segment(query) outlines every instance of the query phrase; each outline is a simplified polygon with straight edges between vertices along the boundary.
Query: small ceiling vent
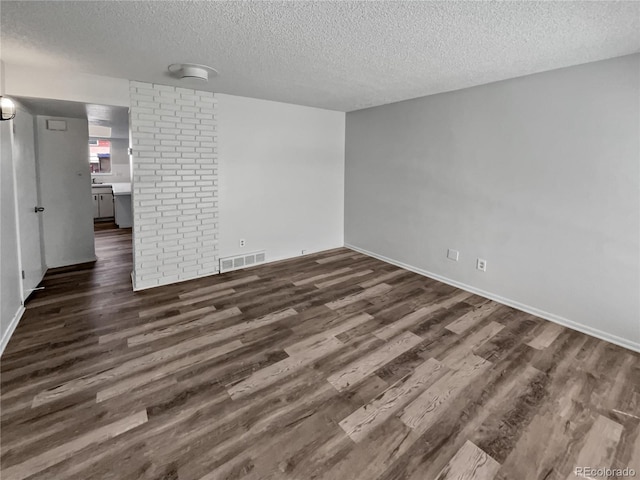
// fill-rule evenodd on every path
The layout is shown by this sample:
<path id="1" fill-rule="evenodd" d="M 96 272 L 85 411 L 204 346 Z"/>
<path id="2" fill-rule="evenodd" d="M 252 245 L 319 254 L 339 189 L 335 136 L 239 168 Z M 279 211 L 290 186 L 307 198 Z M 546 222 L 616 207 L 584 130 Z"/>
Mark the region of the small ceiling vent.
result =
<path id="1" fill-rule="evenodd" d="M 214 77 L 218 75 L 218 73 L 214 68 L 204 65 L 184 63 L 186 64 L 175 64 L 169 65 L 168 69 L 170 73 L 174 78 L 185 79 L 193 79 L 205 81 L 208 81 L 210 77 Z"/>

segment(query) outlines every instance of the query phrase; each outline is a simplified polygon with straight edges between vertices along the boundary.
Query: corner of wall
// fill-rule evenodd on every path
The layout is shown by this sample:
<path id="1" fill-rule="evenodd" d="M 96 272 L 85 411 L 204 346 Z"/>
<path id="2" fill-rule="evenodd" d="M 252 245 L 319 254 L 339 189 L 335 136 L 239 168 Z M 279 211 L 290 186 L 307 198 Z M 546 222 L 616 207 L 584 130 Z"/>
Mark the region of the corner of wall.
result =
<path id="1" fill-rule="evenodd" d="M 506 298 L 494 293 L 485 291 L 476 287 L 450 279 L 434 273 L 364 249 L 347 243 L 346 247 L 350 249 L 404 269 L 455 287 L 483 297 L 563 326 L 640 353 L 640 343 L 635 342 L 622 338 L 599 329 L 593 328 L 560 316 L 523 303 Z"/>

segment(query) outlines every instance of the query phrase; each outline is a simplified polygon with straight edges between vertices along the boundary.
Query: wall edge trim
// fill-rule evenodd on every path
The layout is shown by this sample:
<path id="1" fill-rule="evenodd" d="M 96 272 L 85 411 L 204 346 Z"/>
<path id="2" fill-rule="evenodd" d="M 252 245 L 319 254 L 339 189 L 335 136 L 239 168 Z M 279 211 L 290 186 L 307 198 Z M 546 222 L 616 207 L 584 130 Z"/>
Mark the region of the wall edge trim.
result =
<path id="1" fill-rule="evenodd" d="M 489 292 L 474 287 L 408 264 L 399 261 L 364 249 L 351 244 L 345 243 L 345 247 L 371 257 L 441 282 L 481 296 L 505 305 L 541 318 L 582 333 L 636 352 L 640 352 L 640 344 L 594 328 L 589 327 L 561 316 L 554 314 L 520 302 Z"/>
<path id="2" fill-rule="evenodd" d="M 344 245 L 338 245 L 330 247 L 324 248 L 316 250 L 309 251 L 302 255 L 289 255 L 279 256 L 271 258 L 267 257 L 267 261 L 263 263 L 256 265 L 245 267 L 241 269 L 233 270 L 233 272 L 266 266 L 270 264 L 292 260 L 297 258 L 315 254 L 342 247 Z M 182 279 L 176 282 L 170 282 L 145 286 L 136 287 L 135 284 L 133 290 L 136 291 L 141 291 L 164 286 L 210 277 L 215 277 L 227 273 L 231 273 L 231 271 L 222 273 L 217 272 L 204 275 L 200 275 L 185 279 Z M 132 282 L 133 280 L 133 273 L 132 275 Z"/>
<path id="3" fill-rule="evenodd" d="M 10 339 L 23 315 L 25 311 L 24 305 L 21 305 L 18 309 L 16 313 L 10 323 L 6 331 L 0 340 L 0 357 L 3 353 Z"/>

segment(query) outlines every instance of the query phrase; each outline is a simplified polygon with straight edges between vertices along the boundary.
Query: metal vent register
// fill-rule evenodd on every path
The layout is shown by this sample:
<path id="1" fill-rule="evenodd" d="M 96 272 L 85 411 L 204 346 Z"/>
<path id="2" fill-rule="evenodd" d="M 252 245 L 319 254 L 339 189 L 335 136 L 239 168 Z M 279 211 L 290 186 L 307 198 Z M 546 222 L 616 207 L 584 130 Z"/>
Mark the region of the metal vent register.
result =
<path id="1" fill-rule="evenodd" d="M 235 270 L 265 263 L 266 259 L 265 251 L 259 251 L 246 254 L 222 258 L 220 260 L 220 273 L 223 273 L 227 271 Z"/>

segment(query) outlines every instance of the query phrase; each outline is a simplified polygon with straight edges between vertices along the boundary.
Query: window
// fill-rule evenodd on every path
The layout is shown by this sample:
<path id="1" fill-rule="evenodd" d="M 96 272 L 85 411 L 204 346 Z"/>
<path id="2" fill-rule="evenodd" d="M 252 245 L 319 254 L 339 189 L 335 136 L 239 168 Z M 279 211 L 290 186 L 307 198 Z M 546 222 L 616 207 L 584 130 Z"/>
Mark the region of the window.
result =
<path id="1" fill-rule="evenodd" d="M 89 140 L 89 159 L 91 170 L 91 174 L 111 174 L 111 144 L 110 140 L 104 139 L 93 138 Z"/>

